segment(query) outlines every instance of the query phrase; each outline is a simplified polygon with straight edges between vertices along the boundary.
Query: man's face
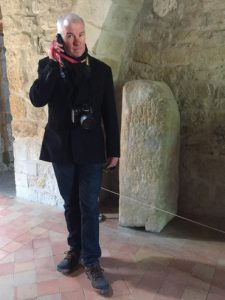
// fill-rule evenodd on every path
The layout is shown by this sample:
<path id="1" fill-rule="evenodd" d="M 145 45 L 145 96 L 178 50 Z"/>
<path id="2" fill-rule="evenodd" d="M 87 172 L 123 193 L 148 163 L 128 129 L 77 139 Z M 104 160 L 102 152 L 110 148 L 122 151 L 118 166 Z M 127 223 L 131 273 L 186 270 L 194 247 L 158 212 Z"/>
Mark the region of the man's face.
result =
<path id="1" fill-rule="evenodd" d="M 70 56 L 77 57 L 81 56 L 84 53 L 85 49 L 85 27 L 83 23 L 81 22 L 75 22 L 77 23 L 72 23 L 67 26 L 64 27 L 63 30 L 62 34 L 65 46 L 66 51 Z"/>

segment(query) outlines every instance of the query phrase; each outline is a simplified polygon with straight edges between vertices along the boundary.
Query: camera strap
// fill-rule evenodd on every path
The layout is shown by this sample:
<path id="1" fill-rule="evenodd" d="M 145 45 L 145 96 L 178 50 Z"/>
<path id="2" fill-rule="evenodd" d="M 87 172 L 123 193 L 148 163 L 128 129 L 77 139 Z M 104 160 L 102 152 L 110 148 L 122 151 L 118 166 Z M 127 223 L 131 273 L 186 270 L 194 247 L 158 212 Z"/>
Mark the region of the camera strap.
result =
<path id="1" fill-rule="evenodd" d="M 84 104 L 92 105 L 91 96 L 92 86 L 90 70 L 89 58 L 88 58 L 85 67 L 80 64 L 71 66 L 71 72 L 67 74 L 66 78 L 65 78 L 67 93 L 67 97 L 69 105 L 72 110 L 77 106 Z M 84 75 L 83 74 L 84 78 L 79 81 L 81 82 L 77 82 L 76 78 L 77 74 L 76 73 L 79 73 L 79 69 L 81 69 L 80 72 L 88 72 L 89 74 Z M 84 67 L 84 70 L 82 70 L 82 67 Z M 76 68 L 76 72 L 75 71 Z"/>

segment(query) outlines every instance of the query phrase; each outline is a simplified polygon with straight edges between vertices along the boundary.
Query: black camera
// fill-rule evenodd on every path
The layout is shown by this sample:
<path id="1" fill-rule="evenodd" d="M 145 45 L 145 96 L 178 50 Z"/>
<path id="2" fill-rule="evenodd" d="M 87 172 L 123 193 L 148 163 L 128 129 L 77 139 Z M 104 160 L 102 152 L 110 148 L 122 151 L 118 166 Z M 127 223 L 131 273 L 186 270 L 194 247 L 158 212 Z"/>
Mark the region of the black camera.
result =
<path id="1" fill-rule="evenodd" d="M 81 127 L 87 130 L 91 130 L 95 125 L 95 121 L 92 107 L 89 105 L 85 104 L 83 105 L 72 109 L 72 122 L 76 125 L 81 125 Z"/>

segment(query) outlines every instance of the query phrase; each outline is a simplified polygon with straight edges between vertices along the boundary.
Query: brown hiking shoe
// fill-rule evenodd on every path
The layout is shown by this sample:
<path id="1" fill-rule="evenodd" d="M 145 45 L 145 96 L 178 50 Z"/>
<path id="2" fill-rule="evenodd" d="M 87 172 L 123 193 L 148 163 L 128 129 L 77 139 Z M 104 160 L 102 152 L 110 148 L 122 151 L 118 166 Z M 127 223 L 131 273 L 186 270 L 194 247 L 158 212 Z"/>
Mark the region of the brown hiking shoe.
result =
<path id="1" fill-rule="evenodd" d="M 90 280 L 93 288 L 98 289 L 101 294 L 105 294 L 109 292 L 110 286 L 108 282 L 105 278 L 103 274 L 103 270 L 98 263 L 97 265 L 90 267 L 85 267 L 85 271 L 89 280 Z"/>
<path id="2" fill-rule="evenodd" d="M 62 273 L 69 273 L 73 271 L 79 264 L 79 257 L 76 253 L 71 250 L 64 252 L 66 255 L 62 261 L 57 265 L 57 270 Z"/>

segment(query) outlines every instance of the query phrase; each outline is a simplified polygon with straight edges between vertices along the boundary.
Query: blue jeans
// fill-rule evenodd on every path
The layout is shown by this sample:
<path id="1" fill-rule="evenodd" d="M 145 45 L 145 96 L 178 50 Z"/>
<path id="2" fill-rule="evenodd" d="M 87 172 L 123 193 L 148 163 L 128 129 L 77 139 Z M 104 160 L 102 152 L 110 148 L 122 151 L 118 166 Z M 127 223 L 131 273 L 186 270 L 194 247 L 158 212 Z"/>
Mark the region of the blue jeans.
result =
<path id="1" fill-rule="evenodd" d="M 65 218 L 69 234 L 67 240 L 71 250 L 75 251 L 79 255 L 81 256 L 85 266 L 97 264 L 101 255 L 101 251 L 99 243 L 99 222 L 98 218 L 99 214 L 99 201 L 98 201 L 101 185 L 103 164 L 84 164 L 80 165 L 75 163 L 57 163 L 53 163 L 53 166 L 59 189 L 61 195 L 64 200 Z"/>

